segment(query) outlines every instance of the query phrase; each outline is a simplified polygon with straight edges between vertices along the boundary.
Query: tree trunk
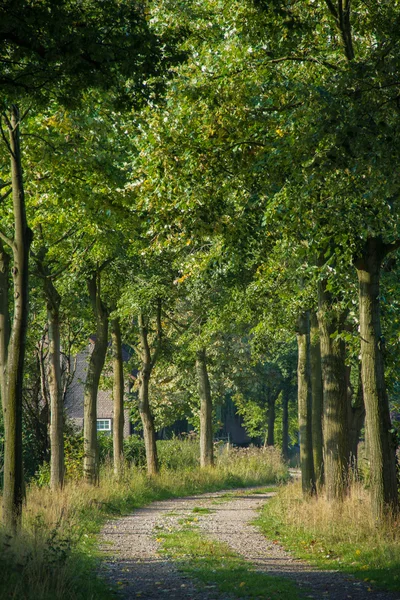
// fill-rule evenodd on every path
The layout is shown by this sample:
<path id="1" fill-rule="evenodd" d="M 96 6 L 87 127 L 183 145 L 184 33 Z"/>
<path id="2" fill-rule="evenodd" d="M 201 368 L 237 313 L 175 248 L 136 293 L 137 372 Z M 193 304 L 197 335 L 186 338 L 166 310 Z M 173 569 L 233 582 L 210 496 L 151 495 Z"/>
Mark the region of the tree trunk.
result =
<path id="1" fill-rule="evenodd" d="M 285 462 L 288 462 L 289 456 L 289 400 L 289 388 L 287 383 L 285 383 L 282 393 L 282 455 Z"/>
<path id="2" fill-rule="evenodd" d="M 12 269 L 14 293 L 14 312 L 10 338 L 8 347 L 7 364 L 5 377 L 6 385 L 2 387 L 5 392 L 3 403 L 5 435 L 4 458 L 3 522 L 5 528 L 11 531 L 16 530 L 20 523 L 24 493 L 22 446 L 22 401 L 24 362 L 29 305 L 28 304 L 28 267 L 29 251 L 32 240 L 32 233 L 27 224 L 26 216 L 19 134 L 19 109 L 12 105 L 11 118 L 8 124 L 11 156 L 12 193 L 13 203 L 14 225 L 14 240 L 10 243 L 13 253 L 13 265 Z"/>
<path id="3" fill-rule="evenodd" d="M 142 422 L 147 464 L 147 470 L 149 477 L 157 474 L 159 469 L 154 421 L 149 401 L 149 382 L 154 363 L 151 358 L 150 347 L 148 341 L 148 332 L 144 315 L 140 312 L 139 317 L 139 329 L 141 353 L 141 360 L 142 364 L 139 376 L 139 410 Z"/>
<path id="4" fill-rule="evenodd" d="M 85 481 L 92 484 L 98 483 L 99 475 L 99 463 L 97 437 L 97 397 L 100 377 L 104 364 L 107 350 L 108 338 L 108 312 L 101 299 L 100 280 L 100 274 L 96 272 L 88 281 L 88 288 L 94 314 L 97 322 L 96 331 L 96 336 L 93 350 L 89 357 L 87 374 L 84 391 L 84 457 L 83 468 Z"/>
<path id="5" fill-rule="evenodd" d="M 318 289 L 319 303 L 318 317 L 320 332 L 321 356 L 323 380 L 324 420 L 324 464 L 326 495 L 328 500 L 342 499 L 347 492 L 348 486 L 349 452 L 348 413 L 345 355 L 345 345 L 343 339 L 335 339 L 336 332 L 343 332 L 345 316 L 334 309 L 332 297 L 326 289 L 326 282 L 321 282 Z"/>
<path id="6" fill-rule="evenodd" d="M 8 348 L 10 333 L 9 297 L 10 260 L 10 257 L 6 251 L 0 238 L 0 391 L 2 404 L 6 396 L 6 373 Z"/>
<path id="7" fill-rule="evenodd" d="M 196 363 L 196 368 L 198 379 L 198 385 L 200 401 L 200 467 L 213 466 L 214 462 L 213 447 L 212 411 L 212 406 L 211 389 L 208 375 L 206 353 L 205 348 L 197 352 Z"/>
<path id="8" fill-rule="evenodd" d="M 62 384 L 61 380 L 60 349 L 59 308 L 60 298 L 57 293 L 58 300 L 52 307 L 48 306 L 48 341 L 49 345 L 48 360 L 48 382 L 50 398 L 50 440 L 51 456 L 50 485 L 53 490 L 61 488 L 64 482 L 64 444 L 63 435 L 64 429 Z"/>
<path id="9" fill-rule="evenodd" d="M 323 412 L 323 393 L 322 372 L 320 339 L 317 315 L 312 311 L 311 316 L 310 341 L 311 384 L 312 396 L 312 436 L 313 458 L 317 488 L 320 489 L 324 482 L 323 436 L 323 430 L 322 432 L 323 422 L 322 418 Z"/>
<path id="10" fill-rule="evenodd" d="M 276 413 L 276 395 L 269 393 L 268 396 L 268 429 L 267 442 L 267 446 L 274 446 L 274 432 Z"/>
<path id="11" fill-rule="evenodd" d="M 124 381 L 122 351 L 122 340 L 119 319 L 115 317 L 112 321 L 112 341 L 113 363 L 113 449 L 114 471 L 116 475 L 120 474 L 123 458 L 123 443 L 124 421 Z"/>
<path id="12" fill-rule="evenodd" d="M 359 282 L 359 301 L 360 323 L 361 353 L 361 368 L 363 392 L 365 405 L 370 459 L 370 483 L 374 515 L 377 520 L 381 519 L 385 513 L 398 508 L 398 498 L 395 455 L 395 441 L 391 433 L 391 424 L 388 399 L 384 374 L 384 340 L 381 329 L 379 296 L 381 263 L 383 258 L 391 248 L 377 238 L 369 238 L 366 243 L 363 254 L 355 263 Z"/>
<path id="13" fill-rule="evenodd" d="M 313 495 L 316 491 L 315 477 L 313 461 L 312 440 L 312 406 L 309 351 L 310 342 L 309 337 L 310 325 L 308 312 L 303 312 L 298 319 L 298 331 L 297 335 L 298 347 L 298 406 L 299 422 L 300 444 L 300 460 L 302 480 L 302 490 L 305 495 Z"/>
<path id="14" fill-rule="evenodd" d="M 47 382 L 50 399 L 50 485 L 53 490 L 61 488 L 64 482 L 64 441 L 63 436 L 64 430 L 63 395 L 61 369 L 60 326 L 60 313 L 61 297 L 54 284 L 49 266 L 44 262 L 48 249 L 43 245 L 34 257 L 37 265 L 37 274 L 42 280 L 47 307 L 47 340 L 48 344 L 47 365 L 47 378 L 45 374 L 43 355 L 43 344 L 46 336 L 43 337 L 40 349 L 40 366 L 42 394 L 47 403 Z"/>
<path id="15" fill-rule="evenodd" d="M 361 374 L 361 362 L 359 368 L 359 380 L 356 398 L 352 402 L 352 393 L 349 399 L 348 405 L 349 415 L 348 419 L 349 425 L 349 436 L 350 458 L 351 464 L 355 471 L 357 471 L 358 453 L 358 445 L 362 428 L 365 420 L 365 408 L 363 396 Z"/>

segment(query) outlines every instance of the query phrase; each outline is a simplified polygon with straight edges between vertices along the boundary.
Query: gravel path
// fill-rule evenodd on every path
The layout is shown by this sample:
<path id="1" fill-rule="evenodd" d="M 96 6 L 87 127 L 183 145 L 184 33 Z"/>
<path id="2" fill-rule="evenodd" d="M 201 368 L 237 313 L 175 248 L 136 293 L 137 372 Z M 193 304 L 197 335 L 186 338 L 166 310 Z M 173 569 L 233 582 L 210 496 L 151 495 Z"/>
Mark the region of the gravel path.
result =
<path id="1" fill-rule="evenodd" d="M 212 512 L 206 515 L 196 514 L 199 526 L 205 535 L 226 543 L 258 570 L 273 575 L 284 576 L 295 580 L 299 588 L 304 588 L 307 598 L 335 600 L 400 600 L 400 595 L 373 590 L 365 583 L 334 571 L 319 571 L 303 561 L 297 560 L 277 544 L 264 538 L 250 522 L 256 517 L 258 508 L 271 497 L 274 493 L 242 493 L 237 490 L 233 498 L 226 496 L 226 492 L 220 492 L 164 501 L 154 502 L 148 507 L 138 510 L 130 516 L 108 522 L 102 532 L 101 547 L 107 555 L 102 565 L 101 575 L 118 588 L 118 597 L 125 599 L 142 598 L 148 600 L 170 599 L 175 600 L 235 600 L 230 596 L 219 593 L 213 585 L 197 587 L 195 583 L 178 571 L 173 562 L 158 554 L 157 531 L 176 529 L 179 520 L 193 514 L 193 507 L 211 508 Z"/>

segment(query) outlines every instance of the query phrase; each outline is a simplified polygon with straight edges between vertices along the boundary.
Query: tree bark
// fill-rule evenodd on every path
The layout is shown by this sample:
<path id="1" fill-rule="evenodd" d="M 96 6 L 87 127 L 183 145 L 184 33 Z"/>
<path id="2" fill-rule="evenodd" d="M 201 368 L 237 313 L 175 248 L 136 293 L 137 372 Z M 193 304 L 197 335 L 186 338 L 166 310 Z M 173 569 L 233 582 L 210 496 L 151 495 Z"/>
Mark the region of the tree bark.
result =
<path id="1" fill-rule="evenodd" d="M 116 475 L 120 475 L 123 459 L 123 443 L 124 421 L 124 381 L 122 351 L 122 341 L 119 318 L 114 318 L 111 325 L 113 361 L 113 449 L 114 471 Z"/>
<path id="2" fill-rule="evenodd" d="M 87 282 L 88 288 L 93 310 L 96 320 L 96 336 L 93 350 L 89 358 L 88 367 L 84 391 L 84 455 L 83 468 L 85 481 L 92 484 L 98 483 L 99 477 L 99 463 L 97 437 L 97 397 L 100 377 L 104 364 L 107 350 L 108 338 L 108 311 L 101 298 L 100 277 L 100 273 L 96 272 Z"/>
<path id="3" fill-rule="evenodd" d="M 352 468 L 356 471 L 358 470 L 358 444 L 360 439 L 361 431 L 365 421 L 365 408 L 363 396 L 361 373 L 361 361 L 359 364 L 359 379 L 357 392 L 354 402 L 353 399 L 354 392 L 349 382 L 348 383 L 348 391 L 349 396 L 348 403 L 348 410 L 349 414 L 348 418 L 349 428 L 349 437 L 350 459 Z M 350 377 L 350 368 L 349 370 L 349 379 Z"/>
<path id="4" fill-rule="evenodd" d="M 20 117 L 18 107 L 13 105 L 11 109 L 11 118 L 7 121 L 11 159 L 12 196 L 13 202 L 14 226 L 14 240 L 9 242 L 13 252 L 13 265 L 12 270 L 14 293 L 14 311 L 7 356 L 7 364 L 5 376 L 6 385 L 3 390 L 5 394 L 3 401 L 4 423 L 5 429 L 3 511 L 3 523 L 6 530 L 15 531 L 20 525 L 24 492 L 22 446 L 22 400 L 24 363 L 29 306 L 28 301 L 28 263 L 30 246 L 32 241 L 32 232 L 27 225 L 20 145 Z"/>
<path id="5" fill-rule="evenodd" d="M 378 521 L 389 511 L 398 509 L 398 498 L 395 455 L 395 441 L 391 432 L 391 424 L 388 399 L 384 374 L 384 340 L 381 329 L 379 296 L 380 290 L 380 271 L 383 258 L 392 249 L 390 245 L 385 245 L 380 238 L 369 238 L 366 242 L 362 256 L 355 261 L 359 284 L 360 335 L 361 341 L 361 371 L 364 400 L 365 404 L 370 462 L 370 483 L 374 516 Z"/>
<path id="6" fill-rule="evenodd" d="M 349 449 L 348 416 L 348 404 L 346 378 L 345 351 L 344 340 L 335 338 L 336 334 L 343 331 L 345 317 L 343 313 L 335 310 L 334 303 L 331 294 L 327 291 L 325 282 L 320 282 L 318 292 L 319 304 L 318 317 L 320 333 L 321 356 L 323 380 L 324 422 L 323 436 L 324 440 L 324 463 L 326 496 L 328 500 L 342 499 L 348 491 Z"/>
<path id="7" fill-rule="evenodd" d="M 204 348 L 197 352 L 196 361 L 196 369 L 198 380 L 198 385 L 200 401 L 200 467 L 213 466 L 214 462 L 213 443 L 212 414 L 212 404 L 211 389 L 208 374 L 206 352 Z"/>
<path id="8" fill-rule="evenodd" d="M 47 359 L 47 380 L 50 399 L 50 484 L 52 490 L 62 488 L 64 481 L 64 441 L 63 437 L 64 429 L 63 400 L 63 393 L 61 377 L 60 318 L 60 310 L 61 298 L 51 278 L 51 274 L 44 261 L 48 248 L 42 247 L 36 257 L 38 275 L 42 278 L 43 286 L 47 307 L 48 350 Z M 42 390 L 44 398 L 46 398 L 46 381 L 41 367 Z"/>
<path id="9" fill-rule="evenodd" d="M 270 397 L 268 400 L 268 429 L 267 442 L 267 446 L 274 446 L 274 432 L 276 413 L 275 405 L 276 403 L 276 399 Z"/>
<path id="10" fill-rule="evenodd" d="M 2 404 L 6 396 L 6 374 L 8 347 L 10 335 L 9 295 L 10 265 L 10 255 L 7 253 L 1 240 L 0 241 L 0 391 Z"/>
<path id="11" fill-rule="evenodd" d="M 149 401 L 149 382 L 152 370 L 155 363 L 154 357 L 152 361 L 150 347 L 148 340 L 148 331 L 144 314 L 140 312 L 138 321 L 139 323 L 139 330 L 141 354 L 141 368 L 139 376 L 139 411 L 142 421 L 145 446 L 148 476 L 152 476 L 158 473 L 159 468 L 154 424 L 154 420 Z"/>
<path id="12" fill-rule="evenodd" d="M 289 456 L 289 390 L 288 385 L 289 384 L 285 383 L 282 393 L 282 455 L 285 462 L 288 462 Z"/>
<path id="13" fill-rule="evenodd" d="M 310 343 L 311 382 L 312 398 L 312 436 L 313 458 L 315 473 L 316 483 L 319 490 L 324 484 L 323 434 L 323 393 L 322 372 L 321 353 L 319 327 L 316 312 L 311 312 Z"/>
<path id="14" fill-rule="evenodd" d="M 61 357 L 60 342 L 59 304 L 61 299 L 57 293 L 57 299 L 53 306 L 48 306 L 48 341 L 49 345 L 48 360 L 48 382 L 50 398 L 50 437 L 51 459 L 50 483 L 51 489 L 55 490 L 61 488 L 64 482 L 64 441 L 63 437 L 64 429 L 63 400 L 60 359 Z"/>
<path id="15" fill-rule="evenodd" d="M 299 316 L 298 321 L 297 341 L 298 343 L 298 408 L 299 422 L 300 444 L 300 461 L 303 493 L 307 496 L 315 494 L 316 489 L 312 447 L 312 406 L 309 351 L 310 342 L 309 337 L 310 325 L 308 312 L 304 312 Z"/>

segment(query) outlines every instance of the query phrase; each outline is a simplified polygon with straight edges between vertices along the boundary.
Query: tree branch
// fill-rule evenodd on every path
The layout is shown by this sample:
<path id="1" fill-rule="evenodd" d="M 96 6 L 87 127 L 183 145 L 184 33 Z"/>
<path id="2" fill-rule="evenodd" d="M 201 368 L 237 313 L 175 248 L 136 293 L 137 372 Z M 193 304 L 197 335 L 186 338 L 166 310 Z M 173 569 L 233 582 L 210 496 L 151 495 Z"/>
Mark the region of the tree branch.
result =
<path id="1" fill-rule="evenodd" d="M 335 70 L 339 70 L 338 66 L 328 61 L 318 59 L 310 57 L 292 56 L 281 57 L 276 59 L 272 59 L 267 62 L 267 64 L 276 64 L 282 62 L 288 61 L 303 62 L 309 62 L 314 63 L 325 66 L 331 69 Z"/>
<path id="2" fill-rule="evenodd" d="M 326 0 L 326 4 L 327 4 L 329 10 L 334 17 L 338 20 L 338 13 L 332 1 L 330 0 Z"/>
<path id="3" fill-rule="evenodd" d="M 0 238 L 9 246 L 14 250 L 15 246 L 14 241 L 5 234 L 0 230 Z"/>
<path id="4" fill-rule="evenodd" d="M 14 159 L 15 157 L 15 156 L 11 148 L 9 141 L 6 136 L 2 125 L 2 118 L 0 118 L 0 130 L 1 136 L 9 152 Z M 8 120 L 8 122 L 9 122 L 7 117 L 3 112 L 2 116 L 6 121 L 6 125 Z"/>
<path id="5" fill-rule="evenodd" d="M 162 328 L 161 315 L 162 303 L 161 298 L 157 298 L 157 313 L 156 318 L 157 328 L 156 345 L 155 350 L 153 356 L 151 360 L 151 368 L 152 370 L 157 361 L 159 354 L 161 350 L 162 342 Z"/>
<path id="6" fill-rule="evenodd" d="M 51 143 L 47 140 L 41 136 L 37 134 L 33 133 L 24 133 L 19 135 L 21 135 L 21 137 L 34 137 L 40 139 L 43 143 L 47 145 L 55 152 L 57 151 L 57 148 Z"/>
<path id="7" fill-rule="evenodd" d="M 0 196 L 0 202 L 3 202 L 12 192 L 12 188 L 10 188 L 5 194 L 1 195 Z"/>
<path id="8" fill-rule="evenodd" d="M 400 248 L 400 239 L 397 240 L 391 243 L 384 244 L 383 251 L 383 256 L 388 256 L 386 255 Z"/>

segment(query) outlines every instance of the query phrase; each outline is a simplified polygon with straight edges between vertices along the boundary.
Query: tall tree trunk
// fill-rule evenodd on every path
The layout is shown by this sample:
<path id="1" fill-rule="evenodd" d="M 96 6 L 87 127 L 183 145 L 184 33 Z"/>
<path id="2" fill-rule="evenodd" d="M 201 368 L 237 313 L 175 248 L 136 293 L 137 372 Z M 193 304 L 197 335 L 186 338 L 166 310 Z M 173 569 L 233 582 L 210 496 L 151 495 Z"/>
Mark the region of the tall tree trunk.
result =
<path id="1" fill-rule="evenodd" d="M 8 349 L 5 379 L 7 383 L 3 390 L 5 394 L 3 401 L 4 423 L 5 429 L 3 511 L 3 524 L 7 530 L 15 531 L 20 524 L 24 494 L 22 444 L 22 400 L 24 363 L 28 317 L 28 267 L 29 251 L 32 240 L 32 232 L 27 225 L 21 160 L 20 139 L 20 117 L 18 107 L 13 105 L 11 109 L 11 119 L 7 120 L 11 159 L 12 192 L 14 221 L 14 240 L 9 242 L 13 252 L 13 265 L 12 269 L 14 293 L 14 312 Z"/>
<path id="2" fill-rule="evenodd" d="M 311 312 L 310 343 L 311 382 L 312 398 L 312 436 L 313 458 L 317 486 L 319 490 L 324 482 L 323 436 L 323 391 L 322 374 L 321 353 L 319 329 L 318 320 L 315 311 Z"/>
<path id="3" fill-rule="evenodd" d="M 149 401 L 149 382 L 154 363 L 154 358 L 152 361 L 148 337 L 148 331 L 144 314 L 140 312 L 139 317 L 139 330 L 141 354 L 141 368 L 139 376 L 139 411 L 142 422 L 146 454 L 147 468 L 148 475 L 152 476 L 156 474 L 159 470 L 154 421 Z"/>
<path id="4" fill-rule="evenodd" d="M 50 485 L 53 490 L 61 488 L 64 482 L 64 445 L 63 434 L 64 430 L 63 401 L 60 358 L 61 358 L 60 343 L 59 310 L 60 298 L 57 293 L 56 299 L 52 306 L 48 306 L 48 340 L 49 344 L 48 361 L 48 382 L 50 398 L 50 440 L 51 456 Z"/>
<path id="5" fill-rule="evenodd" d="M 282 393 L 282 455 L 285 462 L 287 462 L 289 458 L 289 385 L 285 382 Z"/>
<path id="6" fill-rule="evenodd" d="M 113 445 L 114 471 L 116 475 L 120 474 L 123 457 L 123 443 L 124 421 L 124 381 L 122 351 L 122 342 L 119 318 L 114 318 L 111 325 L 112 339 L 113 365 Z"/>
<path id="7" fill-rule="evenodd" d="M 348 486 L 349 452 L 348 413 L 345 355 L 345 345 L 343 339 L 337 339 L 336 334 L 343 331 L 345 315 L 335 309 L 331 294 L 327 291 L 325 282 L 320 282 L 318 291 L 319 301 L 318 322 L 319 320 L 323 385 L 324 411 L 324 462 L 326 495 L 328 500 L 342 499 L 347 492 Z"/>
<path id="8" fill-rule="evenodd" d="M 2 404 L 6 396 L 6 374 L 8 347 L 10 332 L 9 297 L 10 260 L 10 257 L 6 251 L 0 238 L 0 391 Z"/>
<path id="9" fill-rule="evenodd" d="M 200 467 L 213 466 L 214 462 L 213 445 L 212 412 L 212 404 L 211 389 L 208 374 L 206 352 L 204 348 L 197 352 L 196 361 L 196 369 L 198 380 L 198 385 L 200 401 Z"/>
<path id="10" fill-rule="evenodd" d="M 107 350 L 108 338 L 108 311 L 101 298 L 100 277 L 100 273 L 96 272 L 87 282 L 89 294 L 97 324 L 96 329 L 96 336 L 93 350 L 89 357 L 87 375 L 84 390 L 84 459 L 83 463 L 84 477 L 86 481 L 91 484 L 98 484 L 99 474 L 99 464 L 97 434 L 97 397 L 100 377 L 104 364 Z"/>
<path id="11" fill-rule="evenodd" d="M 34 256 L 37 268 L 37 274 L 42 280 L 47 307 L 47 339 L 48 343 L 47 364 L 47 378 L 45 375 L 43 355 L 43 338 L 40 350 L 40 367 L 43 397 L 47 402 L 47 384 L 50 398 L 50 485 L 53 490 L 61 488 L 64 482 L 64 436 L 63 394 L 61 370 L 60 323 L 60 313 L 61 297 L 53 282 L 51 271 L 45 261 L 48 250 L 46 246 L 42 246 Z"/>
<path id="12" fill-rule="evenodd" d="M 275 394 L 268 393 L 268 427 L 267 442 L 267 446 L 274 446 L 274 433 L 276 413 L 276 398 Z"/>
<path id="13" fill-rule="evenodd" d="M 362 428 L 365 420 L 365 409 L 362 386 L 361 373 L 361 361 L 359 367 L 359 379 L 357 393 L 354 402 L 350 396 L 348 405 L 349 411 L 349 435 L 350 459 L 354 470 L 357 471 L 358 451 L 358 445 Z"/>
<path id="14" fill-rule="evenodd" d="M 361 340 L 361 368 L 363 392 L 366 412 L 366 417 L 370 458 L 370 476 L 372 503 L 375 518 L 379 521 L 388 510 L 398 509 L 398 498 L 395 456 L 395 441 L 391 433 L 391 424 L 388 399 L 384 374 L 384 340 L 381 329 L 379 296 L 380 290 L 380 272 L 382 259 L 393 247 L 385 244 L 378 238 L 369 238 L 365 244 L 362 256 L 355 262 L 359 283 L 360 336 Z"/>
<path id="15" fill-rule="evenodd" d="M 310 325 L 308 312 L 303 312 L 298 319 L 298 330 L 297 334 L 298 348 L 298 405 L 299 421 L 300 443 L 300 459 L 302 482 L 302 490 L 305 495 L 313 495 L 316 491 L 315 477 L 313 461 L 312 442 L 312 406 L 309 351 L 310 342 L 309 337 Z"/>

